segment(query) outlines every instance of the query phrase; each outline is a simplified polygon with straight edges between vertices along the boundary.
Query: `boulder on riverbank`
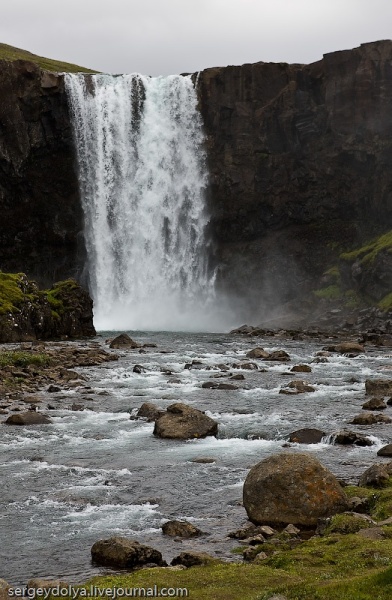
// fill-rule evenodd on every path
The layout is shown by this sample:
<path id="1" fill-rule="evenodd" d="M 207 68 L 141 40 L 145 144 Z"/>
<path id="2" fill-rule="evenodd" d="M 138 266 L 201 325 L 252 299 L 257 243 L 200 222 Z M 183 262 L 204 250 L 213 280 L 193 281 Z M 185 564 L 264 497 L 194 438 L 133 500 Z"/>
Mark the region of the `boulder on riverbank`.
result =
<path id="1" fill-rule="evenodd" d="M 342 488 L 333 474 L 312 456 L 305 454 L 289 454 L 284 453 L 272 456 L 260 462 L 251 469 L 244 483 L 243 498 L 244 506 L 250 520 L 256 524 L 269 524 L 274 525 L 291 524 L 312 527 L 316 525 L 319 518 L 324 518 L 348 509 L 348 500 Z"/>
<path id="2" fill-rule="evenodd" d="M 91 547 L 91 555 L 94 563 L 101 566 L 108 566 L 116 568 L 133 568 L 145 565 L 151 563 L 161 566 L 167 566 L 163 560 L 160 552 L 150 547 L 141 544 L 135 540 L 130 539 L 123 537 L 113 537 L 108 539 L 98 541 Z"/>
<path id="3" fill-rule="evenodd" d="M 157 437 L 173 439 L 184 439 L 203 438 L 212 435 L 216 435 L 218 430 L 218 426 L 217 422 L 209 417 L 203 412 L 199 410 L 182 403 L 176 403 L 167 407 L 167 412 L 165 413 L 155 421 L 154 433 Z"/>
<path id="4" fill-rule="evenodd" d="M 10 343 L 23 341 L 76 338 L 93 336 L 96 334 L 93 323 L 92 301 L 87 292 L 74 280 L 68 280 L 57 283 L 49 290 L 40 291 L 35 282 L 28 279 L 26 275 L 22 273 L 16 274 L 0 273 L 0 343 Z"/>

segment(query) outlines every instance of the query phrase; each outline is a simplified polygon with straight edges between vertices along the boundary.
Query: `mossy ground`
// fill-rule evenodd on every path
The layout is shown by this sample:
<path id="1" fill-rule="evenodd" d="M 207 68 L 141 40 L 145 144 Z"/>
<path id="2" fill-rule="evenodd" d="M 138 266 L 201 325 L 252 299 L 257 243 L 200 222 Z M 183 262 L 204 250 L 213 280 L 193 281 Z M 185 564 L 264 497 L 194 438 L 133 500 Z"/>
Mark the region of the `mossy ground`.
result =
<path id="1" fill-rule="evenodd" d="M 50 59 L 36 55 L 25 50 L 21 49 L 5 44 L 0 44 L 0 59 L 11 61 L 19 60 L 24 60 L 32 62 L 36 64 L 41 68 L 48 71 L 57 72 L 77 72 L 96 73 L 96 71 L 66 62 Z"/>
<path id="2" fill-rule="evenodd" d="M 30 282 L 23 273 L 13 274 L 0 272 L 0 315 L 8 313 L 16 313 L 20 311 L 21 305 L 27 301 L 33 303 L 43 299 L 47 300 L 52 310 L 52 316 L 59 317 L 66 310 L 64 302 L 68 295 L 73 290 L 77 287 L 77 283 L 71 279 L 56 283 L 50 290 L 44 290 L 40 291 L 34 282 Z"/>
<path id="3" fill-rule="evenodd" d="M 330 533 L 313 537 L 292 549 L 288 549 L 289 543 L 276 546 L 269 541 L 259 546 L 269 557 L 261 563 L 219 563 L 182 570 L 174 570 L 161 568 L 141 570 L 133 573 L 95 577 L 82 587 L 97 586 L 101 589 L 126 588 L 150 588 L 154 586 L 170 588 L 188 588 L 188 597 L 197 600 L 267 600 L 275 594 L 282 594 L 290 600 L 390 600 L 392 596 L 392 525 L 383 525 L 384 538 L 377 540 L 366 539 L 354 532 L 345 534 L 333 532 L 333 525 L 345 524 L 346 515 L 336 515 L 331 522 Z M 371 517 L 376 520 L 392 515 L 392 479 L 384 489 L 362 488 L 352 486 L 345 488 L 349 497 L 358 496 L 369 500 Z M 353 531 L 359 530 L 357 521 Z"/>
<path id="4" fill-rule="evenodd" d="M 17 350 L 5 351 L 1 350 L 0 353 L 0 367 L 11 366 L 21 367 L 23 368 L 32 365 L 39 367 L 45 367 L 49 365 L 51 361 L 50 357 L 44 353 L 34 353 L 21 351 Z"/>

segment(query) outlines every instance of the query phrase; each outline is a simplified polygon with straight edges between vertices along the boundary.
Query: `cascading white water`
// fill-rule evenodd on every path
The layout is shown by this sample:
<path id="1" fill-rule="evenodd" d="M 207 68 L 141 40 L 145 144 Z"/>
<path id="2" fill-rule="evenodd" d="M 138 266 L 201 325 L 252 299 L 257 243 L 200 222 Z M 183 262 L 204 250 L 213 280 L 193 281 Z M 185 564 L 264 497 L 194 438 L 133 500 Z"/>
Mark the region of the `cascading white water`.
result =
<path id="1" fill-rule="evenodd" d="M 190 76 L 176 76 L 149 78 L 136 74 L 123 76 L 66 74 L 65 83 L 71 109 L 79 166 L 80 187 L 85 219 L 85 238 L 90 286 L 95 306 L 95 322 L 98 329 L 217 330 L 216 316 L 210 314 L 214 294 L 214 276 L 209 272 L 206 228 L 208 221 L 205 204 L 205 192 L 207 181 L 202 123 L 197 108 L 196 92 Z"/>

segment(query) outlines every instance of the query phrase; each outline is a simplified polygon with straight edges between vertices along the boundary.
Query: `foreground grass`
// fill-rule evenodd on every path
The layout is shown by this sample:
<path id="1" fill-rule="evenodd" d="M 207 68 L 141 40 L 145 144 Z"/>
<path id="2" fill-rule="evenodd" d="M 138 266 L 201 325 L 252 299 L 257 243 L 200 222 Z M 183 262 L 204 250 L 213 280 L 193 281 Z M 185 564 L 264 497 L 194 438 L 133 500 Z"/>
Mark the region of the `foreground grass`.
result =
<path id="1" fill-rule="evenodd" d="M 46 58 L 36 55 L 25 50 L 21 49 L 5 44 L 0 43 L 0 60 L 14 61 L 17 60 L 24 60 L 32 62 L 36 64 L 44 70 L 55 72 L 78 72 L 95 73 L 95 71 L 76 65 L 69 63 Z"/>
<path id="2" fill-rule="evenodd" d="M 290 548 L 290 539 L 279 537 L 281 543 L 277 544 L 271 539 L 260 545 L 259 549 L 267 554 L 268 558 L 258 563 L 223 563 L 217 560 L 207 565 L 181 570 L 169 568 L 153 568 L 127 573 L 96 577 L 88 581 L 80 590 L 87 590 L 78 597 L 87 597 L 91 591 L 91 586 L 95 586 L 94 597 L 115 598 L 114 590 L 127 591 L 129 597 L 154 597 L 154 586 L 188 591 L 188 595 L 171 593 L 160 597 L 188 597 L 197 600 L 268 600 L 275 594 L 281 594 L 289 600 L 392 600 L 392 523 L 378 527 L 383 536 L 380 540 L 363 537 L 362 525 L 358 527 L 358 515 L 345 513 L 331 518 L 323 536 L 315 536 Z M 392 477 L 385 487 L 380 489 L 351 486 L 346 488 L 347 496 L 367 499 L 371 516 L 375 521 L 392 517 Z"/>
<path id="3" fill-rule="evenodd" d="M 15 350 L 9 351 L 5 351 L 1 350 L 0 353 L 0 367 L 10 366 L 21 367 L 23 368 L 31 365 L 39 367 L 44 367 L 48 366 L 51 362 L 51 357 L 44 353 L 34 353 L 22 351 Z"/>

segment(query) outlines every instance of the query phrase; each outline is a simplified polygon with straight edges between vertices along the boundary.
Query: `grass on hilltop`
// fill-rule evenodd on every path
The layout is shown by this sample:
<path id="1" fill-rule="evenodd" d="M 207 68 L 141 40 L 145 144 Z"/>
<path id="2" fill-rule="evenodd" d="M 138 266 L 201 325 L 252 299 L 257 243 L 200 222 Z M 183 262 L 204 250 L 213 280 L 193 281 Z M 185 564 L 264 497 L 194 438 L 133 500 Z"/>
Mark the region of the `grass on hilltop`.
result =
<path id="1" fill-rule="evenodd" d="M 24 60 L 32 62 L 38 65 L 42 69 L 54 72 L 75 72 L 96 73 L 96 71 L 66 62 L 55 60 L 39 56 L 22 49 L 17 48 L 6 44 L 0 43 L 0 60 L 6 60 L 12 62 L 18 60 Z"/>

